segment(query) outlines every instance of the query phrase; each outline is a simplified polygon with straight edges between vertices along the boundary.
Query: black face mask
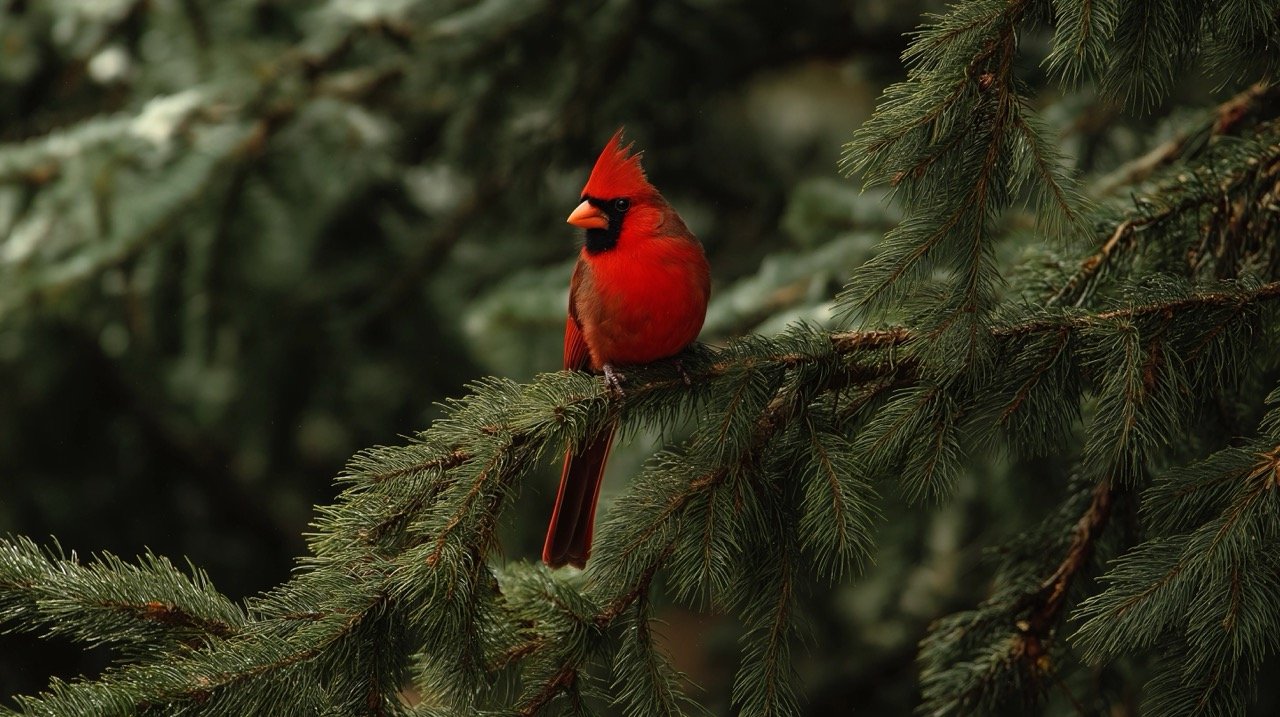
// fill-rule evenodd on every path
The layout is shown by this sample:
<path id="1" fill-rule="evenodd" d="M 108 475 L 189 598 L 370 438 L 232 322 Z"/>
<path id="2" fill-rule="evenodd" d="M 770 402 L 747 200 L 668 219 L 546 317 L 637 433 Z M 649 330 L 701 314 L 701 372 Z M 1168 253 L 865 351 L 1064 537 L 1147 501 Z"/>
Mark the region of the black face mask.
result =
<path id="1" fill-rule="evenodd" d="M 584 195 L 582 199 L 603 212 L 608 220 L 608 228 L 600 229 L 587 229 L 586 234 L 586 241 L 585 245 L 588 253 L 594 254 L 610 250 L 616 246 L 622 227 L 624 217 L 630 206 L 629 200 L 625 198 L 618 198 L 605 200 Z"/>

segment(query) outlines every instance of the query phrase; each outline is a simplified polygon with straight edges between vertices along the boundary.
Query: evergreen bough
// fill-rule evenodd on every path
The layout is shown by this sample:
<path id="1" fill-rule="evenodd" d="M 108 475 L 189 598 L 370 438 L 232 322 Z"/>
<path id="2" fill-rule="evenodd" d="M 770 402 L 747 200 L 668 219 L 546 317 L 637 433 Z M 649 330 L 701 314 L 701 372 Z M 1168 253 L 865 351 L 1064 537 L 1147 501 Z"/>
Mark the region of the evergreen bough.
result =
<path id="1" fill-rule="evenodd" d="M 1021 712 L 1059 697 L 1082 714 L 1138 689 L 1150 714 L 1229 714 L 1241 711 L 1280 634 L 1280 335 L 1280 94 L 1268 83 L 1280 59 L 1280 4 L 1255 0 L 1204 3 L 1079 0 L 972 0 L 931 18 L 906 51 L 907 79 L 893 86 L 846 149 L 842 166 L 872 186 L 889 185 L 907 214 L 837 299 L 845 327 L 796 326 L 776 337 L 749 336 L 684 356 L 683 372 L 667 362 L 629 371 L 625 398 L 615 399 L 588 374 L 547 373 L 526 384 L 486 378 L 408 444 L 364 450 L 350 462 L 337 503 L 320 509 L 295 578 L 242 605 L 223 597 L 202 573 L 149 554 L 132 564 L 107 553 L 86 559 L 16 537 L 0 542 L 0 617 L 9 629 L 55 634 L 113 650 L 118 661 L 99 678 L 51 682 L 44 694 L 18 698 L 13 714 L 378 714 L 435 715 L 578 713 L 603 704 L 630 716 L 696 713 L 680 676 L 654 642 L 654 593 L 738 617 L 743 627 L 732 704 L 741 715 L 797 715 L 804 700 L 792 658 L 801 632 L 797 595 L 868 571 L 884 496 L 899 493 L 922 510 L 951 496 L 957 473 L 991 451 L 1072 465 L 1058 509 L 992 551 L 999 568 L 985 602 L 938 620 L 920 646 L 921 715 Z M 530 557 L 499 558 L 497 527 L 528 475 L 616 418 L 627 433 L 655 430 L 670 440 L 602 515 L 592 565 L 583 574 L 549 571 Z M 1042 66 L 1058 85 L 1143 111 L 1161 102 L 1191 69 L 1240 90 L 1233 98 L 1182 122 L 1175 136 L 1092 187 L 1082 185 L 1057 148 L 1023 76 L 1028 37 L 1050 44 Z M 62 146 L 130 133 L 151 152 L 153 139 L 124 118 L 98 121 L 0 157 L 0 173 L 39 182 Z M 290 105 L 280 105 L 259 124 L 229 126 L 206 135 L 203 149 L 161 159 L 205 165 L 249 161 Z M 168 222 L 213 174 L 184 172 L 192 180 L 128 221 Z M 195 89 L 155 111 L 175 121 L 217 122 Z M 323 91 L 376 91 L 374 70 Z M 1129 688 L 1080 690 L 1102 670 Z M 323 52 L 290 58 L 307 73 L 324 67 Z M 30 297 L 19 288 L 5 290 L 0 310 Z M 33 293 L 73 276 L 38 277 Z M 484 5 L 452 22 L 484 22 Z M 102 260 L 131 246 L 105 240 Z M 1025 251 L 1017 263 L 1002 259 L 1016 240 Z"/>

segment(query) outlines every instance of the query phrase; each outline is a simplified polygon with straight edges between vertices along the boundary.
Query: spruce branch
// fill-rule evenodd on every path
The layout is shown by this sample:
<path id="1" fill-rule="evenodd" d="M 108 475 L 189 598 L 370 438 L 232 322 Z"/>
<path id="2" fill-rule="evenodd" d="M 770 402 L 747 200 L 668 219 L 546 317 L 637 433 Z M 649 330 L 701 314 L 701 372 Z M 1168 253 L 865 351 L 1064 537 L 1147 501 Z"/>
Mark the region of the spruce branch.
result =
<path id="1" fill-rule="evenodd" d="M 1096 276 L 1110 259 L 1122 242 L 1130 241 L 1137 222 L 1132 219 L 1126 219 L 1117 224 L 1110 236 L 1095 253 L 1086 258 L 1081 264 L 1079 270 L 1065 282 L 1048 301 L 1048 305 L 1058 305 L 1069 301 L 1075 296 L 1074 303 L 1078 307 L 1088 295 L 1082 289 Z M 1149 220 L 1139 220 L 1144 225 L 1151 223 L 1154 219 Z"/>
<path id="2" fill-rule="evenodd" d="M 1077 270 L 1047 299 L 1050 305 L 1085 305 L 1106 270 L 1139 248 L 1137 241 L 1141 232 L 1154 233 L 1153 241 L 1167 241 L 1171 246 L 1165 252 L 1185 250 L 1187 275 L 1196 276 L 1210 263 L 1218 264 L 1218 279 L 1238 275 L 1241 266 L 1249 266 L 1247 255 L 1235 249 L 1241 245 L 1255 244 L 1252 252 L 1265 255 L 1270 249 L 1269 241 L 1253 238 L 1269 235 L 1275 183 L 1280 180 L 1280 145 L 1276 144 L 1277 125 L 1271 122 L 1258 125 L 1245 147 L 1224 149 L 1225 161 L 1210 154 L 1201 163 L 1188 166 L 1179 174 L 1164 179 L 1138 200 L 1123 220 L 1119 221 L 1098 250 L 1083 260 Z M 1270 116 L 1280 104 L 1280 91 L 1274 85 L 1259 83 L 1219 106 L 1194 134 L 1203 147 L 1241 128 L 1246 117 Z M 1173 161 L 1183 152 L 1186 138 L 1176 138 L 1155 151 L 1151 163 Z M 1129 169 L 1125 174 L 1136 182 L 1145 176 L 1142 169 Z M 1249 222 L 1263 222 L 1263 226 L 1252 228 Z"/>
<path id="3" fill-rule="evenodd" d="M 1105 197 L 1127 187 L 1139 184 L 1158 172 L 1176 162 L 1194 159 L 1217 137 L 1236 135 L 1257 122 L 1274 118 L 1274 113 L 1279 109 L 1280 87 L 1268 81 L 1258 81 L 1206 112 L 1199 122 L 1174 134 L 1171 138 L 1151 149 L 1143 155 L 1126 163 L 1093 183 L 1089 191 L 1096 197 Z"/>
<path id="4" fill-rule="evenodd" d="M 1085 203 L 1064 168 L 1064 160 L 1044 138 L 1044 129 L 1018 88 L 1013 71 L 1018 45 L 1018 29 L 1030 4 L 1016 1 L 957 4 L 921 32 L 903 58 L 913 66 L 907 81 L 888 88 L 875 114 L 845 147 L 841 168 L 848 174 L 863 172 L 865 185 L 890 184 L 904 197 L 909 216 L 885 237 L 879 253 L 859 270 L 837 300 L 846 312 L 885 307 L 897 298 L 922 307 L 914 321 L 933 330 L 933 353 L 965 368 L 990 358 L 982 343 L 984 322 L 996 303 L 995 296 L 1002 279 L 994 264 L 995 219 L 1024 194 L 1034 200 L 1042 228 L 1058 237 L 1078 233 L 1085 223 Z M 935 267 L 950 270 L 945 300 L 924 302 L 920 288 Z"/>
<path id="5" fill-rule="evenodd" d="M 619 690 L 615 703 L 620 703 L 628 717 L 678 717 L 684 714 L 686 707 L 694 707 L 695 703 L 683 694 L 679 681 L 682 676 L 674 670 L 663 654 L 655 646 L 649 597 L 646 590 L 633 602 L 627 622 L 623 626 L 621 641 L 614 663 L 615 687 Z"/>
<path id="6" fill-rule="evenodd" d="M 1072 704 L 1077 700 L 1056 676 L 1060 669 L 1055 663 L 1056 639 L 1071 593 L 1093 561 L 1097 542 L 1106 529 L 1118 494 L 1111 481 L 1103 479 L 1089 491 L 1089 499 L 1066 530 L 1070 537 L 1063 545 L 1057 532 L 1062 527 L 1056 520 L 1026 545 L 1017 544 L 998 580 L 994 594 L 975 609 L 953 614 L 935 622 L 920 647 L 923 698 L 922 714 L 946 715 L 994 712 L 1013 707 L 1028 709 L 1041 699 L 1054 680 L 1063 688 Z M 1062 547 L 1062 557 L 1045 576 L 1014 559 L 1030 560 L 1033 554 L 1049 547 L 1040 541 Z"/>
<path id="7" fill-rule="evenodd" d="M 116 646 L 131 654 L 155 654 L 177 644 L 197 646 L 211 640 L 227 639 L 239 633 L 247 619 L 243 612 L 214 589 L 203 572 L 193 569 L 188 577 L 165 559 L 146 553 L 135 566 L 107 553 L 86 564 L 65 555 L 56 547 L 46 552 L 25 537 L 0 541 L 0 619 L 22 630 L 47 630 L 48 634 L 66 635 L 93 645 L 106 644 Z"/>
<path id="8" fill-rule="evenodd" d="M 1280 448 L 1255 440 L 1249 448 L 1227 448 L 1197 463 L 1168 471 L 1145 493 L 1142 511 L 1156 533 L 1124 554 L 1102 579 L 1105 589 L 1084 601 L 1076 612 L 1082 624 L 1073 639 L 1084 649 L 1086 659 L 1094 663 L 1153 646 L 1181 648 L 1182 659 L 1160 661 L 1145 706 L 1158 714 L 1225 713 L 1241 709 L 1241 695 L 1249 689 L 1265 656 L 1280 648 L 1280 642 L 1267 627 L 1278 614 L 1274 602 L 1279 562 L 1269 548 L 1279 538 L 1275 518 L 1280 499 L 1276 476 Z"/>
<path id="9" fill-rule="evenodd" d="M 1056 17 L 1053 49 L 1045 61 L 1049 71 L 1060 76 L 1067 84 L 1075 85 L 1085 78 L 1096 75 L 1105 64 L 1108 47 L 1117 19 L 1117 10 L 1115 0 L 1057 0 L 1052 4 Z"/>
<path id="10" fill-rule="evenodd" d="M 1101 84 L 1106 93 L 1119 97 L 1126 103 L 1140 110 L 1146 110 L 1165 97 L 1171 88 L 1176 74 L 1195 56 L 1200 44 L 1199 39 L 1204 30 L 1203 20 L 1208 11 L 1204 6 L 1182 4 L 1173 0 L 1153 0 L 1149 2 L 1120 4 L 1108 65 Z"/>
<path id="11" fill-rule="evenodd" d="M 785 388 L 776 389 L 762 411 L 745 413 L 753 417 L 751 435 L 709 473 L 682 477 L 682 487 L 672 494 L 649 493 L 646 484 L 662 475 L 641 476 L 628 495 L 621 498 L 599 532 L 597 553 L 585 593 L 590 601 L 605 607 L 588 620 L 596 628 L 603 631 L 651 592 L 652 581 L 673 558 L 677 558 L 675 581 L 679 584 L 707 580 L 707 574 L 696 567 L 702 551 L 698 542 L 691 551 L 683 547 L 678 528 L 693 506 L 742 474 L 753 475 L 772 441 L 805 410 L 806 404 Z M 767 630 L 771 647 L 756 654 L 759 659 L 751 663 L 763 671 L 758 680 L 740 672 L 741 697 L 751 709 L 770 714 L 786 702 L 789 691 L 785 672 L 788 668 L 787 634 L 791 619 L 786 612 L 770 611 Z M 525 707 L 540 707 L 572 685 L 566 675 L 575 674 L 582 666 L 571 661 L 548 673 Z M 700 450 L 719 450 L 724 431 L 723 422 L 710 422 L 706 431 L 714 440 L 696 434 L 685 447 L 686 457 L 659 466 L 686 466 Z M 790 606 L 793 578 L 785 576 L 774 592 L 777 606 Z M 678 568 L 681 562 L 692 566 L 684 579 Z M 758 498 L 762 509 L 768 511 L 772 502 Z M 728 405 L 737 406 L 742 399 L 729 396 Z M 789 565 L 789 559 L 764 562 Z M 637 679 L 635 675 L 623 672 L 621 678 Z M 782 360 L 794 363 L 798 357 L 786 356 Z M 629 387 L 627 401 L 631 399 L 636 388 Z M 654 648 L 650 645 L 638 648 L 650 653 Z M 764 692 L 758 694 L 753 686 L 760 685 Z M 725 416 L 741 412 L 731 408 Z M 693 593 L 693 588 L 685 586 L 684 593 Z M 697 367 L 685 367 L 696 375 Z M 757 622 L 765 618 L 754 612 Z M 759 601 L 748 601 L 748 608 Z M 713 363 L 711 370 L 721 370 Z"/>
<path id="12" fill-rule="evenodd" d="M 1060 327 L 1056 334 L 1053 349 L 1045 353 L 1044 358 L 1037 365 L 1025 381 L 1021 383 L 1012 399 L 1004 406 L 999 415 L 1000 422 L 1004 423 L 1020 409 L 1027 400 L 1034 389 L 1058 360 L 1063 356 L 1067 349 L 1071 335 L 1069 327 Z"/>
<path id="13" fill-rule="evenodd" d="M 1065 327 L 1070 330 L 1081 330 L 1116 321 L 1135 320 L 1159 316 L 1174 318 L 1185 312 L 1241 307 L 1268 302 L 1280 298 L 1280 282 L 1273 282 L 1254 287 L 1228 291 L 1208 291 L 1196 292 L 1184 297 L 1160 300 L 1094 313 L 1067 312 L 1015 323 L 995 326 L 989 332 L 996 340 L 1014 340 L 1037 334 L 1055 332 Z M 868 351 L 902 348 L 927 336 L 905 328 L 867 331 L 840 331 L 831 333 L 831 340 L 837 352 L 853 354 Z"/>
<path id="14" fill-rule="evenodd" d="M 285 636 L 251 627 L 251 622 L 239 635 L 181 655 L 167 655 L 161 660 L 114 668 L 96 680 L 66 683 L 54 679 L 46 693 L 37 698 L 18 697 L 19 714 L 42 715 L 77 714 L 130 715 L 168 705 L 185 704 L 205 705 L 215 699 L 243 706 L 243 714 L 269 709 L 279 697 L 280 685 L 263 685 L 261 678 L 274 674 L 289 673 L 292 688 L 284 691 L 299 707 L 314 706 L 323 693 L 308 673 L 294 669 L 305 665 L 327 651 L 359 623 L 364 613 L 323 620 L 302 639 L 300 634 Z M 239 691 L 228 693 L 229 689 L 239 687 Z"/>
<path id="15" fill-rule="evenodd" d="M 784 542 L 765 552 L 745 589 L 758 589 L 765 599 L 746 601 L 750 608 L 744 615 L 747 631 L 742 635 L 743 657 L 733 684 L 733 701 L 743 715 L 778 717 L 795 714 L 798 708 L 794 687 L 796 677 L 791 661 L 791 643 L 793 639 L 796 579 L 792 547 Z"/>
<path id="16" fill-rule="evenodd" d="M 622 591 L 619 598 L 597 601 L 624 607 L 642 594 L 661 566 L 672 557 L 676 542 L 675 526 L 692 502 L 732 477 L 732 470 L 722 470 L 681 480 L 684 489 L 664 497 L 654 496 L 655 502 L 642 509 L 624 498 L 613 509 L 631 519 L 616 525 L 626 525 L 631 539 L 619 540 L 613 549 L 612 520 L 602 530 L 602 546 L 593 574 L 600 583 Z M 1081 332 L 1122 321 L 1165 320 L 1185 312 L 1222 310 L 1280 298 L 1280 284 L 1270 284 L 1247 291 L 1202 292 L 1090 314 L 1069 314 L 999 326 L 991 331 L 998 342 L 1018 342 L 1040 334 L 1048 336 L 1055 352 L 1061 352 L 1065 333 Z M 1039 595 L 1044 589 L 1041 606 L 1033 612 L 1034 623 L 1042 630 L 1060 617 L 1065 605 L 1065 593 L 1083 568 L 1106 519 L 1111 494 L 1099 493 L 1075 529 L 1074 538 L 1060 566 L 1038 588 L 1022 595 Z M 840 380 L 881 378 L 885 375 L 908 376 L 921 369 L 907 361 L 892 361 L 887 355 L 919 339 L 909 329 L 890 329 L 873 332 L 839 332 L 828 335 L 834 352 L 844 357 L 855 371 Z M 775 395 L 755 425 L 755 438 L 739 446 L 766 446 L 769 436 L 785 428 L 803 402 L 797 402 L 781 393 Z M 685 364 L 691 375 L 714 380 L 733 373 L 729 365 L 713 359 L 703 364 Z M 802 369 L 811 358 L 800 352 L 776 352 L 772 358 L 789 370 Z M 661 391 L 677 379 L 659 379 L 649 384 L 641 374 L 631 392 Z M 876 366 L 892 374 L 864 375 L 867 366 Z M 549 681 L 563 690 L 567 686 L 555 679 L 559 671 L 550 673 Z M 745 450 L 742 466 L 750 465 L 750 449 Z M 613 611 L 601 615 L 606 622 L 621 612 Z M 727 396 L 728 406 L 737 403 L 733 392 Z M 721 431 L 722 424 L 712 423 L 709 430 Z M 645 515 L 645 521 L 634 521 L 636 515 Z M 662 465 L 684 465 L 684 460 Z M 767 344 L 756 343 L 756 348 L 767 348 Z"/>
<path id="17" fill-rule="evenodd" d="M 754 471 L 763 460 L 769 445 L 807 407 L 784 388 L 777 391 L 753 418 L 749 438 L 741 444 L 737 452 L 709 472 L 692 476 L 679 491 L 669 495 L 645 495 L 636 489 L 622 499 L 601 528 L 602 561 L 590 577 L 589 591 L 599 595 L 610 608 L 604 613 L 611 619 L 643 593 L 661 569 L 676 555 L 691 562 L 687 582 L 697 583 L 710 579 L 710 574 L 698 559 L 704 555 L 702 539 L 697 540 L 687 549 L 682 549 L 678 528 L 696 502 L 707 499 L 728 483 Z M 686 456 L 711 447 L 696 435 L 685 447 Z M 633 500 L 631 520 L 619 520 Z M 695 593 L 691 585 L 684 590 L 688 594 Z M 719 530 L 730 530 L 734 526 L 724 525 Z M 636 514 L 643 516 L 643 520 L 633 520 Z"/>
<path id="18" fill-rule="evenodd" d="M 1050 683 L 1050 677 L 1059 671 L 1051 659 L 1055 636 L 1070 605 L 1069 596 L 1090 564 L 1120 489 L 1112 476 L 1104 474 L 1091 492 L 1089 501 L 1069 526 L 1062 559 L 1045 574 L 1029 574 L 1025 563 L 1034 563 L 1033 553 L 1014 555 L 994 595 L 976 609 L 955 614 L 936 623 L 921 648 L 923 711 L 930 714 L 955 714 L 994 710 L 1000 706 L 1038 700 Z M 1124 344 L 1137 348 L 1127 359 L 1113 355 L 1106 359 L 1137 383 L 1121 391 L 1108 381 L 1102 383 L 1103 396 L 1131 394 L 1132 411 L 1125 425 L 1132 425 L 1141 412 L 1165 408 L 1146 408 L 1147 396 L 1157 390 L 1180 394 L 1176 365 L 1168 363 L 1173 345 L 1190 346 L 1216 341 L 1224 322 L 1237 322 L 1241 308 L 1266 304 L 1279 297 L 1280 287 L 1274 283 L 1221 291 L 1148 294 L 1148 301 L 1094 313 L 1054 312 L 1057 322 L 1023 321 L 993 327 L 992 334 L 1000 345 L 1038 338 L 1033 360 L 1025 362 L 1028 376 L 1043 374 L 1045 365 L 1053 365 L 1064 352 L 1079 350 L 1071 342 L 1092 341 L 1095 335 L 1111 336 L 1117 328 Z M 918 338 L 910 333 L 880 340 L 900 350 Z M 1127 438 L 1115 443 L 1120 456 L 1130 456 L 1134 449 Z M 1170 329 L 1184 321 L 1198 328 L 1184 333 Z M 1197 351 L 1178 349 L 1187 355 L 1186 361 L 1197 360 Z M 1054 529 L 1049 527 L 1043 540 L 1055 541 Z M 1021 388 L 1012 394 L 1015 402 L 1025 393 Z"/>
<path id="19" fill-rule="evenodd" d="M 1031 614 L 1017 625 L 1025 640 L 1024 654 L 1027 659 L 1037 663 L 1047 654 L 1047 648 L 1062 617 L 1069 592 L 1081 574 L 1090 564 L 1095 551 L 1095 544 L 1107 526 L 1118 491 L 1110 479 L 1102 479 L 1094 489 L 1088 506 L 1072 529 L 1071 540 L 1063 560 L 1049 577 L 1044 580 L 1038 592 L 1025 598 L 1026 606 L 1031 608 Z"/>
<path id="20" fill-rule="evenodd" d="M 799 525 L 802 546 L 813 553 L 814 564 L 820 574 L 834 580 L 850 569 L 860 569 L 873 544 L 871 520 L 879 516 L 873 502 L 877 494 L 872 484 L 864 479 L 854 458 L 856 453 L 851 442 L 835 432 L 834 427 L 823 425 L 811 411 L 800 424 L 800 433 L 808 439 L 798 444 L 808 455 L 795 462 L 803 467 L 803 516 Z"/>

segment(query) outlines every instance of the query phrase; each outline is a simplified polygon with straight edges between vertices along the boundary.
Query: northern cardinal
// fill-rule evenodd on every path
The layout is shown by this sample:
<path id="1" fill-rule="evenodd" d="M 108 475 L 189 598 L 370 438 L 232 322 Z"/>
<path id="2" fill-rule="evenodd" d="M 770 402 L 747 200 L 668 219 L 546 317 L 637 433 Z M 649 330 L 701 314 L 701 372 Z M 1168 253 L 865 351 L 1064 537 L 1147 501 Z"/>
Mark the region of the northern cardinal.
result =
<path id="1" fill-rule="evenodd" d="M 622 146 L 620 129 L 603 149 L 582 192 L 581 202 L 566 219 L 569 224 L 585 229 L 585 240 L 571 279 L 564 345 L 564 369 L 603 372 L 608 388 L 621 395 L 621 378 L 616 366 L 648 363 L 678 354 L 696 339 L 704 321 L 710 290 L 709 268 L 700 244 L 676 212 L 646 178 L 638 154 L 631 154 L 631 145 Z M 584 568 L 591 549 L 594 519 L 603 474 L 616 426 L 610 424 L 565 457 L 560 484 L 544 545 L 542 560 L 553 568 L 568 564 Z"/>

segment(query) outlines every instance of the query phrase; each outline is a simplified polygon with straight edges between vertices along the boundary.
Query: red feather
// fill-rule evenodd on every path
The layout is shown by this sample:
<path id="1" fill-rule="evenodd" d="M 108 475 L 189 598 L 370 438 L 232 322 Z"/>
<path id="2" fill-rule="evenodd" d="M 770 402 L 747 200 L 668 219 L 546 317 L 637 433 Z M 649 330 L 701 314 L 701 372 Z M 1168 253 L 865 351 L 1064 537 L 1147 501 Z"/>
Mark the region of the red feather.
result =
<path id="1" fill-rule="evenodd" d="M 641 153 L 631 154 L 632 143 L 622 146 L 623 131 L 620 127 L 609 141 L 599 156 L 584 189 L 582 194 L 602 199 L 621 197 L 629 197 L 639 194 L 657 194 L 657 190 L 649 183 L 641 163 Z"/>

